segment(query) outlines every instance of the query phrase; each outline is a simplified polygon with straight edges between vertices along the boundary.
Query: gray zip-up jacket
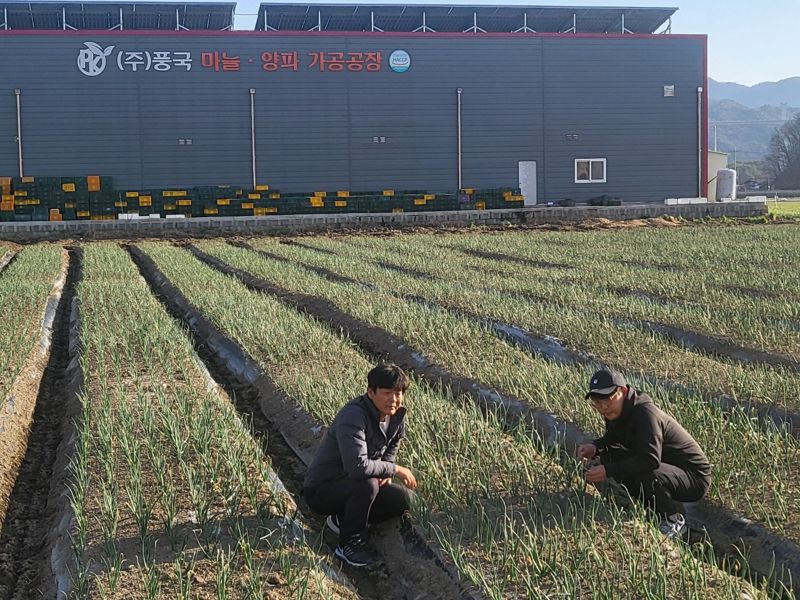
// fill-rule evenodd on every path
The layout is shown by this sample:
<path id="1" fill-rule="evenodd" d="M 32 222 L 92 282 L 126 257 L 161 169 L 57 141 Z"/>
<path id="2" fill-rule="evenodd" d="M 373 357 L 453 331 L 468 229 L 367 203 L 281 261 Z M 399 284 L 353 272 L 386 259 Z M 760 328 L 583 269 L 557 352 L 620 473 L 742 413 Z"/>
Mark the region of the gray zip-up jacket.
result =
<path id="1" fill-rule="evenodd" d="M 304 489 L 313 489 L 333 480 L 345 478 L 362 479 L 392 477 L 395 473 L 395 461 L 400 442 L 405 435 L 405 423 L 406 407 L 401 407 L 390 418 L 386 434 L 381 429 L 379 423 L 379 413 L 366 394 L 352 400 L 341 409 L 326 432 L 306 474 L 304 484 Z"/>

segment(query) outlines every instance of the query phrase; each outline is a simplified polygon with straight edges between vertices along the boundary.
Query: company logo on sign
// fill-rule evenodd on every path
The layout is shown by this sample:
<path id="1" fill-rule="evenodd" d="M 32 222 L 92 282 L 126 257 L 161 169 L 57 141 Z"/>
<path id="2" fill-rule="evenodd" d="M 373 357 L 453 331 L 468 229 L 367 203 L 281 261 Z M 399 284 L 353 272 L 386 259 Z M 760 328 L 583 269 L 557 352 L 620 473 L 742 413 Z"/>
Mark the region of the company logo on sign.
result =
<path id="1" fill-rule="evenodd" d="M 84 42 L 86 48 L 79 51 L 77 62 L 78 69 L 85 75 L 92 77 L 99 75 L 104 71 L 107 63 L 106 57 L 110 55 L 115 46 L 110 46 L 104 49 L 98 44 L 94 42 Z"/>
<path id="2" fill-rule="evenodd" d="M 405 50 L 395 50 L 389 57 L 389 66 L 394 72 L 401 73 L 405 72 L 411 67 L 411 57 Z"/>

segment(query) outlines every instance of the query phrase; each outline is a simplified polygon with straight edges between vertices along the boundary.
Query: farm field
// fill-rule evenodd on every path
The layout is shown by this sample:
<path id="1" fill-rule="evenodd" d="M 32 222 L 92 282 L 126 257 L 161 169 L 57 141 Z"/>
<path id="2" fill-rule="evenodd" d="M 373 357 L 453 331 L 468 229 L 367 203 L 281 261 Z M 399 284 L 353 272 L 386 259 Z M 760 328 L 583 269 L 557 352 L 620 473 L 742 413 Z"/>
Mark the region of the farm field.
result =
<path id="1" fill-rule="evenodd" d="M 737 598 L 780 598 L 796 593 L 800 574 L 800 231 L 794 224 L 777 225 L 625 227 L 588 231 L 471 231 L 171 242 L 40 244 L 22 248 L 0 242 L 0 257 L 14 255 L 0 273 L 3 349 L 3 444 L 34 447 L 39 434 L 8 409 L 8 400 L 31 363 L 45 361 L 37 351 L 44 307 L 61 277 L 63 290 L 38 400 L 64 406 L 49 478 L 40 487 L 30 486 L 29 457 L 0 473 L 8 510 L 0 531 L 0 597 L 25 599 L 33 588 L 78 598 Z M 364 390 L 367 370 L 383 357 L 410 369 L 409 430 L 398 460 L 416 472 L 420 485 L 410 521 L 380 527 L 372 537 L 386 564 L 373 576 L 341 567 L 332 554 L 333 541 L 299 495 L 304 467 L 338 408 Z M 714 467 L 708 498 L 688 513 L 707 536 L 692 545 L 665 541 L 646 513 L 608 490 L 585 485 L 573 454 L 576 441 L 601 433 L 602 421 L 583 397 L 588 376 L 601 363 L 620 369 L 635 387 L 646 390 L 700 442 Z"/>
<path id="2" fill-rule="evenodd" d="M 794 198 L 779 202 L 768 202 L 770 214 L 780 217 L 800 217 L 800 199 Z"/>

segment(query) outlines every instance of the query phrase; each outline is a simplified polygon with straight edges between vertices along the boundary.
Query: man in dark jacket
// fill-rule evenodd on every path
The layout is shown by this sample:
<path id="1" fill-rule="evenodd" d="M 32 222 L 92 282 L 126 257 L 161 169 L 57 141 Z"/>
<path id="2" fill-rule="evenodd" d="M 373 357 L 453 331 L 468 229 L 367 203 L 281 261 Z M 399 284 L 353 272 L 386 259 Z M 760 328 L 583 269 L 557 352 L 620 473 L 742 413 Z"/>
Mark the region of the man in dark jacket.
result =
<path id="1" fill-rule="evenodd" d="M 410 494 L 406 489 L 415 490 L 417 480 L 409 469 L 395 463 L 400 442 L 405 435 L 406 408 L 402 407 L 403 395 L 411 381 L 397 365 L 382 364 L 369 371 L 366 394 L 353 399 L 340 410 L 327 431 L 305 477 L 303 494 L 312 510 L 320 514 L 328 515 L 327 526 L 340 536 L 335 553 L 340 559 L 354 567 L 372 566 L 376 560 L 365 546 L 368 523 L 374 523 L 402 515 L 410 507 Z M 392 477 L 398 478 L 405 488 L 392 483 Z"/>
<path id="2" fill-rule="evenodd" d="M 626 488 L 632 497 L 639 498 L 661 518 L 660 530 L 669 538 L 679 538 L 687 531 L 681 502 L 693 502 L 702 498 L 708 491 L 711 480 L 711 470 L 708 460 L 697 443 L 676 420 L 659 409 L 650 397 L 631 388 L 619 372 L 604 368 L 592 376 L 586 397 L 605 420 L 605 434 L 591 443 L 580 445 L 577 450 L 578 458 L 585 461 L 599 456 L 601 464 L 588 469 L 584 478 L 591 483 L 598 483 L 610 476 Z"/>

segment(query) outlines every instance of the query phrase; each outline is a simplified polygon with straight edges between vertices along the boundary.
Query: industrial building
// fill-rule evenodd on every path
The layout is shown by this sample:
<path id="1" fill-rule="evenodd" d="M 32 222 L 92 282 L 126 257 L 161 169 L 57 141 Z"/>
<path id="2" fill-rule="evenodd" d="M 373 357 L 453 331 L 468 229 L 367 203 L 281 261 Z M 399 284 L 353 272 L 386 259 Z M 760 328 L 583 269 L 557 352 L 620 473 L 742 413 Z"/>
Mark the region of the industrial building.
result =
<path id="1" fill-rule="evenodd" d="M 669 197 L 694 197 L 707 195 L 707 77 L 706 36 L 671 34 L 672 8 L 632 8 L 263 4 L 253 31 L 232 30 L 235 4 L 78 3 L 0 3 L 0 175 L 46 177 L 108 176 L 118 189 L 267 184 L 282 191 L 327 190 L 400 190 L 453 191 L 465 188 L 521 188 L 526 205 L 568 199 L 581 203 L 600 194 L 640 202 L 662 202 Z"/>

